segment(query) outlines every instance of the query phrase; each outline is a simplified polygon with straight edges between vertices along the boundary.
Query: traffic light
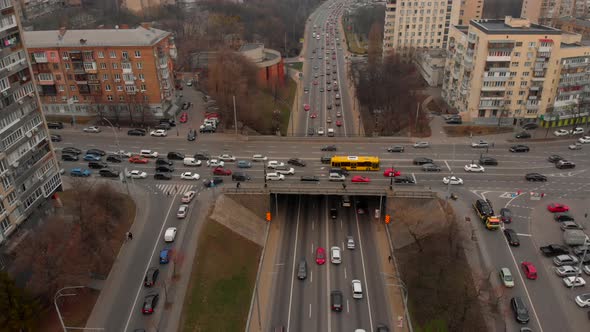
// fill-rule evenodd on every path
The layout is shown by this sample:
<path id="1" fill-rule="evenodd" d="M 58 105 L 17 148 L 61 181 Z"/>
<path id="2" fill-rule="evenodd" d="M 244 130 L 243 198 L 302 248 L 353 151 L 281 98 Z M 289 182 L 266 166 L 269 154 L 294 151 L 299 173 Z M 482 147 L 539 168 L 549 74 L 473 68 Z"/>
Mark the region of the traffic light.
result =
<path id="1" fill-rule="evenodd" d="M 271 221 L 271 214 L 270 212 L 266 212 L 266 221 L 269 222 Z"/>
<path id="2" fill-rule="evenodd" d="M 390 223 L 391 219 L 390 215 L 388 214 L 386 214 L 385 217 L 385 223 L 388 224 Z"/>

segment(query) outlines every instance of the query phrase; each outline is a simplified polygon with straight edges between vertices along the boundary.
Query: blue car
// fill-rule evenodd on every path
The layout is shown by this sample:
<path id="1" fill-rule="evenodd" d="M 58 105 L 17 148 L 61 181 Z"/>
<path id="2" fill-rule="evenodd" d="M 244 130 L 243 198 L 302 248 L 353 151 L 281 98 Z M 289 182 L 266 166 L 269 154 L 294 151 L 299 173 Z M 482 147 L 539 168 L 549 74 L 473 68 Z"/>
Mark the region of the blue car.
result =
<path id="1" fill-rule="evenodd" d="M 70 175 L 74 177 L 88 177 L 92 174 L 90 170 L 86 169 L 78 168 L 74 168 L 70 170 Z"/>
<path id="2" fill-rule="evenodd" d="M 166 248 L 162 250 L 161 250 L 160 254 L 159 259 L 160 264 L 168 264 L 170 260 L 171 253 L 171 249 L 170 248 Z"/>
<path id="3" fill-rule="evenodd" d="M 252 166 L 251 162 L 244 160 L 239 160 L 237 164 L 238 168 L 251 168 Z"/>
<path id="4" fill-rule="evenodd" d="M 92 154 L 86 154 L 83 159 L 86 161 L 99 161 L 101 160 L 101 156 L 96 155 Z"/>

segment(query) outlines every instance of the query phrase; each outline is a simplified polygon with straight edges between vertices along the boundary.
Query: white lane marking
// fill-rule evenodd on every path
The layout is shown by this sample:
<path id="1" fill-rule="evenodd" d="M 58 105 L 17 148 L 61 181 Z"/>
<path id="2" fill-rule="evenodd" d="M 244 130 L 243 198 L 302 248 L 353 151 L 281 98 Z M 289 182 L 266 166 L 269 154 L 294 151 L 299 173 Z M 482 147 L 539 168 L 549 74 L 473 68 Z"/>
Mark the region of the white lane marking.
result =
<path id="1" fill-rule="evenodd" d="M 139 295 L 143 289 L 143 278 L 152 264 L 151 260 L 153 259 L 155 253 L 157 248 L 160 244 L 160 240 L 165 226 L 173 206 L 176 204 L 176 194 L 172 200 L 170 204 L 169 208 L 166 214 L 166 217 L 163 222 L 159 233 L 157 239 L 154 244 L 150 257 L 150 259 L 147 264 L 141 277 L 142 278 L 139 284 L 133 304 L 126 323 L 123 331 L 127 331 L 132 316 L 135 311 L 135 307 L 137 303 Z"/>
<path id="2" fill-rule="evenodd" d="M 309 307 L 309 317 L 311 320 L 312 314 L 312 305 L 310 302 Z"/>
<path id="3" fill-rule="evenodd" d="M 314 282 L 313 281 L 313 271 L 310 271 L 310 283 Z"/>
<path id="4" fill-rule="evenodd" d="M 347 279 L 347 271 L 345 266 L 344 269 L 344 278 Z"/>
<path id="5" fill-rule="evenodd" d="M 449 171 L 452 171 L 447 161 L 448 160 L 444 160 L 445 163 Z"/>
<path id="6" fill-rule="evenodd" d="M 350 313 L 349 301 L 347 298 L 346 303 L 347 309 L 347 313 Z"/>
<path id="7" fill-rule="evenodd" d="M 290 325 L 291 311 L 292 303 L 292 299 L 294 283 L 294 279 L 295 263 L 297 259 L 297 246 L 298 232 L 298 228 L 300 216 L 300 205 L 301 201 L 299 195 L 298 200 L 297 218 L 296 227 L 296 232 L 295 236 L 294 245 L 295 250 L 293 256 L 292 272 L 289 274 L 291 279 L 291 285 L 289 297 L 288 319 L 287 324 L 287 332 L 289 331 Z"/>
<path id="8" fill-rule="evenodd" d="M 330 286 L 330 265 L 331 265 L 328 261 L 327 266 L 327 271 L 326 275 L 327 277 L 326 298 L 330 300 L 330 295 L 331 291 Z M 329 243 L 329 235 L 328 208 L 326 205 L 325 214 L 325 219 L 324 217 L 326 228 L 326 235 L 325 242 L 327 246 Z M 327 311 L 328 332 L 331 332 L 331 312 L 332 311 L 328 310 Z"/>
<path id="9" fill-rule="evenodd" d="M 413 173 L 411 173 L 415 184 L 417 184 L 417 180 L 415 174 Z"/>
<path id="10" fill-rule="evenodd" d="M 357 236 L 359 241 L 359 247 L 361 254 L 361 259 L 362 265 L 363 275 L 365 286 L 367 297 L 367 304 L 369 315 L 370 327 L 370 331 L 373 331 L 373 325 L 371 307 L 370 301 L 369 286 L 367 280 L 366 273 L 366 269 L 364 259 L 362 240 L 360 233 L 360 229 L 359 224 L 358 215 L 359 214 L 355 213 L 356 224 L 357 228 Z M 356 210 L 356 202 L 355 204 L 355 212 Z"/>

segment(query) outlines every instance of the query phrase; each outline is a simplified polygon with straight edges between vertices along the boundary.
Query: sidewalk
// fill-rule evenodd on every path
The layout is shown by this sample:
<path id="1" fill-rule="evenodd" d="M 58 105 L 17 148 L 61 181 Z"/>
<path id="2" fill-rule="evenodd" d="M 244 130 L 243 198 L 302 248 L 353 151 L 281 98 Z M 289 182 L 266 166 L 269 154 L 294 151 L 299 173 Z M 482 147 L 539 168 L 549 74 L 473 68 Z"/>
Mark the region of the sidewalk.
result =
<path id="1" fill-rule="evenodd" d="M 501 134 L 483 135 L 474 135 L 471 137 L 467 136 L 461 137 L 448 137 L 444 131 L 443 127 L 447 125 L 441 115 L 434 115 L 430 122 L 431 132 L 431 136 L 427 138 L 413 138 L 414 141 L 427 141 L 448 144 L 467 144 L 471 142 L 478 141 L 481 139 L 489 142 L 502 143 L 514 139 L 514 132 L 510 132 Z"/>

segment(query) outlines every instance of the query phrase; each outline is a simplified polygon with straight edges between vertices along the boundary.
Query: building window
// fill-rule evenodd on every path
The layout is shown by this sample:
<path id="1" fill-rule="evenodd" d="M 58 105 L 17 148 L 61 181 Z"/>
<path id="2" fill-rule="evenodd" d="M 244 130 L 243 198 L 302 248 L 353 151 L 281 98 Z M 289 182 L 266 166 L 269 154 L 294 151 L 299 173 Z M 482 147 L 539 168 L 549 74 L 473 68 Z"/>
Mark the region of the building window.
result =
<path id="1" fill-rule="evenodd" d="M 123 91 L 123 90 L 122 86 L 119 85 L 116 87 L 117 91 Z"/>
<path id="2" fill-rule="evenodd" d="M 104 58 L 104 52 L 102 51 L 98 51 L 98 58 Z"/>
<path id="3" fill-rule="evenodd" d="M 62 55 L 62 59 L 65 60 L 69 60 L 69 56 L 68 52 L 63 52 Z"/>
<path id="4" fill-rule="evenodd" d="M 127 51 L 122 51 L 122 59 L 129 59 L 129 56 Z"/>
<path id="5" fill-rule="evenodd" d="M 137 65 L 137 69 L 142 69 L 143 66 L 141 62 L 137 62 L 136 67 Z"/>
<path id="6" fill-rule="evenodd" d="M 119 101 L 124 102 L 125 100 L 125 96 L 124 95 L 120 95 L 119 97 Z"/>
<path id="7" fill-rule="evenodd" d="M 518 67 L 519 66 L 519 62 L 513 62 L 510 64 L 514 67 Z"/>
<path id="8" fill-rule="evenodd" d="M 105 91 L 111 91 L 111 87 L 110 84 L 106 84 L 105 87 Z"/>
<path id="9" fill-rule="evenodd" d="M 115 51 L 111 51 L 109 52 L 110 58 L 116 58 L 116 53 Z"/>
<path id="10" fill-rule="evenodd" d="M 16 204 L 17 196 L 15 192 L 15 191 L 11 192 L 8 196 L 8 201 L 10 205 L 14 205 L 15 202 Z"/>
<path id="11" fill-rule="evenodd" d="M 112 95 L 108 95 L 107 98 L 108 101 L 113 101 L 113 96 Z"/>
<path id="12" fill-rule="evenodd" d="M 141 52 L 138 50 L 137 49 L 134 53 L 134 56 L 137 58 L 141 58 Z"/>
<path id="13" fill-rule="evenodd" d="M 100 63 L 100 69 L 105 70 L 107 69 L 106 63 Z"/>
<path id="14" fill-rule="evenodd" d="M 12 184 L 12 182 L 9 176 L 7 176 L 3 178 L 2 182 L 4 189 L 4 191 L 8 191 L 10 187 Z"/>
<path id="15" fill-rule="evenodd" d="M 149 101 L 149 97 L 146 95 L 144 95 L 143 98 L 144 102 L 148 102 Z"/>
<path id="16" fill-rule="evenodd" d="M 508 86 L 515 86 L 515 82 L 513 81 L 509 81 L 508 84 Z"/>
<path id="17" fill-rule="evenodd" d="M 530 75 L 530 72 L 523 72 L 523 76 L 526 77 Z"/>
<path id="18" fill-rule="evenodd" d="M 141 84 L 140 87 L 141 91 L 146 91 L 146 85 L 145 84 Z"/>
<path id="19" fill-rule="evenodd" d="M 69 70 L 70 68 L 70 64 L 68 63 L 64 63 L 64 66 L 66 70 Z"/>
<path id="20" fill-rule="evenodd" d="M 529 42 L 528 46 L 531 47 L 535 47 L 536 46 L 536 42 Z"/>
<path id="21" fill-rule="evenodd" d="M 114 69 L 118 69 L 118 63 L 112 63 L 113 70 Z"/>
<path id="22" fill-rule="evenodd" d="M 58 85 L 58 89 L 61 93 L 62 92 L 66 89 L 64 89 L 64 85 Z"/>
<path id="23" fill-rule="evenodd" d="M 114 76 L 115 82 L 119 82 L 121 79 L 121 77 L 119 73 L 115 73 Z"/>
<path id="24" fill-rule="evenodd" d="M 125 70 L 126 69 L 131 70 L 132 68 L 131 63 L 122 63 L 121 66 L 121 68 Z"/>
<path id="25" fill-rule="evenodd" d="M 5 217 L 4 221 L 3 219 L 0 225 L 2 229 L 3 234 L 6 230 L 10 227 L 10 223 L 7 217 L 6 219 Z"/>
<path id="26" fill-rule="evenodd" d="M 142 73 L 138 74 L 139 79 L 143 81 L 144 79 L 145 81 L 144 75 L 145 74 Z"/>
<path id="27" fill-rule="evenodd" d="M 527 86 L 528 85 L 528 81 L 521 81 L 520 86 L 523 87 Z"/>
<path id="28" fill-rule="evenodd" d="M 530 67 L 532 63 L 530 62 L 526 62 L 525 61 L 524 66 L 528 68 L 529 67 Z"/>
<path id="29" fill-rule="evenodd" d="M 76 91 L 76 86 L 74 85 L 70 85 L 71 92 L 72 91 Z"/>
<path id="30" fill-rule="evenodd" d="M 109 79 L 109 78 L 108 74 L 103 74 L 103 81 L 105 81 Z"/>
<path id="31" fill-rule="evenodd" d="M 61 81 L 62 79 L 62 78 L 61 74 L 56 74 L 56 80 Z"/>
<path id="32" fill-rule="evenodd" d="M 0 79 L 0 92 L 2 92 L 8 90 L 10 87 L 10 85 L 8 77 L 3 77 L 5 78 Z"/>

